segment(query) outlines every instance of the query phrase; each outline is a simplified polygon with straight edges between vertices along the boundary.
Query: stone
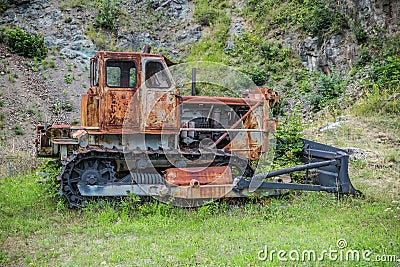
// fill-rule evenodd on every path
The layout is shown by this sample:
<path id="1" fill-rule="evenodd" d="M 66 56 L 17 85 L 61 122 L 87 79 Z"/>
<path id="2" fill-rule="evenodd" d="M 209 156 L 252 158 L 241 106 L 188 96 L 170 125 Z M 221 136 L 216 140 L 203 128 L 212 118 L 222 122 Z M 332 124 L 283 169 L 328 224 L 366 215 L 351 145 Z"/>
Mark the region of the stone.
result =
<path id="1" fill-rule="evenodd" d="M 331 131 L 335 132 L 334 129 L 341 127 L 341 122 L 337 121 L 339 122 L 328 123 L 321 127 L 320 127 L 318 131 L 321 132 Z"/>
<path id="2" fill-rule="evenodd" d="M 8 22 L 18 22 L 18 19 L 14 11 L 13 11 L 9 9 L 5 11 L 3 16 L 5 21 Z"/>
<path id="3" fill-rule="evenodd" d="M 361 160 L 365 160 L 367 157 L 367 153 L 364 151 L 358 148 L 348 148 L 344 150 L 349 154 L 349 161 Z"/>

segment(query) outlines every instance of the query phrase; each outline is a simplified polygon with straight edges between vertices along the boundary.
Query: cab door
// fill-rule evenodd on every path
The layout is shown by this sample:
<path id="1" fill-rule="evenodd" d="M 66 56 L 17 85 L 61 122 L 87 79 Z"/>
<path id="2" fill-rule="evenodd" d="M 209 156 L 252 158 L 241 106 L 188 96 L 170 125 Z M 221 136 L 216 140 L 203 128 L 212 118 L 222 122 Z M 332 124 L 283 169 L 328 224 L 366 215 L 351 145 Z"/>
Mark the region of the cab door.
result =
<path id="1" fill-rule="evenodd" d="M 105 76 L 106 90 L 104 90 L 105 102 L 105 110 L 104 125 L 107 131 L 112 132 L 121 130 L 124 124 L 125 119 L 129 119 L 129 125 L 134 128 L 138 126 L 138 122 L 137 118 L 127 117 L 126 111 L 131 103 L 133 97 L 137 91 L 138 84 L 138 62 L 134 58 L 128 59 L 118 59 L 108 58 L 105 63 Z"/>
<path id="2" fill-rule="evenodd" d="M 142 77 L 141 98 L 142 102 L 141 115 L 141 132 L 152 134 L 179 134 L 180 122 L 179 118 L 180 114 L 179 109 L 180 100 L 179 96 L 179 92 L 174 83 L 165 62 L 161 58 L 155 57 L 142 57 Z"/>

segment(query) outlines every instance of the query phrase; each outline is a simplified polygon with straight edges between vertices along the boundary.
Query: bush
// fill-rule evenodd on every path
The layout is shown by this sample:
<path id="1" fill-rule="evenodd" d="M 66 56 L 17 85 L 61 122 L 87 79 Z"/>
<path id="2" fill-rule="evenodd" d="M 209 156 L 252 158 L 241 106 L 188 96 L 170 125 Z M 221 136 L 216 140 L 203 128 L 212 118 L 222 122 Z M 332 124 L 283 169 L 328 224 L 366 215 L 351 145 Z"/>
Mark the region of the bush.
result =
<path id="1" fill-rule="evenodd" d="M 194 17 L 195 21 L 204 26 L 209 26 L 214 25 L 220 23 L 224 24 L 226 23 L 230 24 L 230 18 L 227 17 L 226 8 L 230 5 L 228 5 L 227 1 L 221 0 L 195 0 L 195 5 L 193 17 Z"/>
<path id="2" fill-rule="evenodd" d="M 275 134 L 277 143 L 276 142 L 276 147 L 273 164 L 273 168 L 274 170 L 290 167 L 297 165 L 302 164 L 301 158 L 301 154 L 303 146 L 303 142 L 302 140 L 303 136 L 302 132 L 304 128 L 303 125 L 303 121 L 300 115 L 297 111 L 292 111 L 294 112 L 290 114 L 286 114 L 285 119 L 280 122 Z M 291 175 L 294 180 L 301 179 L 301 173 L 292 173 Z"/>
<path id="3" fill-rule="evenodd" d="M 209 6 L 204 6 L 198 5 L 200 6 L 196 6 L 194 12 L 194 17 L 195 21 L 204 26 L 209 26 L 215 22 L 218 16 L 218 12 L 216 9 L 208 7 Z"/>
<path id="4" fill-rule="evenodd" d="M 333 4 L 327 4 L 326 1 L 316 0 L 308 1 L 305 6 L 310 10 L 305 17 L 303 26 L 307 32 L 316 35 L 320 35 L 326 33 L 330 31 L 334 31 L 348 26 L 346 21 L 343 15 L 336 11 L 337 7 Z"/>
<path id="5" fill-rule="evenodd" d="M 121 11 L 118 5 L 118 2 L 114 0 L 103 0 L 99 3 L 98 8 L 98 12 L 96 20 L 96 25 L 102 28 L 107 29 L 113 30 L 116 29 L 119 21 L 119 17 L 121 13 Z"/>
<path id="6" fill-rule="evenodd" d="M 370 64 L 372 61 L 372 57 L 370 52 L 368 48 L 366 47 L 362 47 L 360 51 L 360 54 L 356 60 L 354 66 L 356 68 L 364 67 L 366 65 Z"/>
<path id="7" fill-rule="evenodd" d="M 325 75 L 321 75 L 316 82 L 316 92 L 311 92 L 309 98 L 311 106 L 313 111 L 318 111 L 330 104 L 335 103 L 338 96 L 344 92 L 345 88 L 343 80 L 336 75 L 331 76 Z"/>
<path id="8" fill-rule="evenodd" d="M 36 33 L 32 35 L 23 31 L 23 30 L 17 27 L 14 29 L 8 29 L 5 31 L 6 43 L 9 48 L 11 52 L 16 53 L 23 56 L 42 59 L 46 57 L 47 53 L 47 47 L 44 42 L 44 38 Z"/>
<path id="9" fill-rule="evenodd" d="M 359 23 L 355 25 L 352 30 L 359 44 L 360 43 L 364 43 L 368 40 L 368 36 L 366 32 L 364 30 L 362 26 Z"/>
<path id="10" fill-rule="evenodd" d="M 248 70 L 246 70 L 247 74 L 251 77 L 252 81 L 258 86 L 261 86 L 265 84 L 267 80 L 268 76 L 268 74 L 266 70 L 260 67 L 254 66 L 253 66 Z"/>
<path id="11" fill-rule="evenodd" d="M 390 88 L 394 89 L 400 85 L 400 57 L 395 57 L 389 56 L 378 65 L 377 64 L 374 68 L 373 77 L 374 81 L 379 87 Z"/>

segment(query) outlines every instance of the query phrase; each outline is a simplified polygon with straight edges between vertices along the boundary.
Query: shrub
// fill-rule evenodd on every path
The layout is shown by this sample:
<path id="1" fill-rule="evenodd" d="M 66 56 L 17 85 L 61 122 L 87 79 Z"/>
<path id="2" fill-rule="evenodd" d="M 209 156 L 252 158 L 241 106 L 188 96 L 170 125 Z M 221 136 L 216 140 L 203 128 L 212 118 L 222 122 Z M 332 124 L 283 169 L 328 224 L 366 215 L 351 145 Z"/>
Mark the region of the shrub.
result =
<path id="1" fill-rule="evenodd" d="M 320 75 L 316 82 L 316 92 L 311 92 L 309 99 L 312 106 L 313 111 L 318 111 L 330 104 L 336 102 L 337 97 L 344 92 L 345 88 L 343 80 L 336 75 L 331 76 L 325 75 Z"/>
<path id="2" fill-rule="evenodd" d="M 214 25 L 219 23 L 225 25 L 227 22 L 229 26 L 230 20 L 226 13 L 226 8 L 230 5 L 228 5 L 227 1 L 219 0 L 196 0 L 195 3 L 194 13 L 193 16 L 196 22 L 197 22 L 204 26 L 209 26 Z"/>
<path id="3" fill-rule="evenodd" d="M 378 65 L 374 66 L 373 77 L 374 81 L 378 86 L 387 88 L 391 88 L 393 89 L 400 85 L 400 57 L 395 57 L 389 56 Z"/>
<path id="4" fill-rule="evenodd" d="M 378 113 L 390 115 L 388 114 L 396 115 L 400 113 L 400 71 L 400 57 L 396 56 L 388 56 L 387 58 L 383 59 L 379 62 L 375 62 L 372 67 L 373 67 L 370 75 L 370 79 L 363 83 L 368 86 L 369 90 L 366 94 L 366 98 L 362 99 L 355 108 L 355 113 L 366 115 L 372 115 Z"/>
<path id="5" fill-rule="evenodd" d="M 209 26 L 215 22 L 218 17 L 218 12 L 216 9 L 201 5 L 197 5 L 195 8 L 194 13 L 194 17 L 195 21 L 204 26 Z"/>
<path id="6" fill-rule="evenodd" d="M 352 30 L 359 44 L 360 43 L 364 43 L 368 40 L 368 36 L 366 32 L 364 30 L 362 26 L 359 23 L 355 25 Z"/>
<path id="7" fill-rule="evenodd" d="M 327 32 L 336 30 L 348 26 L 346 21 L 343 15 L 336 11 L 337 7 L 333 4 L 327 4 L 326 1 L 316 0 L 310 0 L 312 1 L 307 1 L 305 6 L 308 8 L 308 12 L 303 23 L 305 30 L 315 35 L 320 35 Z"/>
<path id="8" fill-rule="evenodd" d="M 98 12 L 96 20 L 96 25 L 102 28 L 106 29 L 115 30 L 119 21 L 118 17 L 120 16 L 121 12 L 121 11 L 118 5 L 118 2 L 114 0 L 102 0 L 98 5 Z"/>
<path id="9" fill-rule="evenodd" d="M 247 73 L 251 78 L 252 80 L 257 86 L 261 86 L 265 84 L 267 80 L 268 76 L 268 74 L 266 70 L 262 68 L 256 66 L 252 66 L 247 72 Z"/>
<path id="10" fill-rule="evenodd" d="M 36 33 L 32 35 L 23 31 L 23 30 L 17 27 L 14 29 L 8 29 L 5 31 L 6 43 L 9 48 L 11 52 L 16 53 L 23 56 L 42 59 L 46 57 L 47 53 L 47 47 L 44 42 L 44 38 Z"/>
<path id="11" fill-rule="evenodd" d="M 303 136 L 302 132 L 304 128 L 302 119 L 299 113 L 295 111 L 291 114 L 286 114 L 283 121 L 280 122 L 275 134 L 277 143 L 273 164 L 273 169 L 279 169 L 293 166 L 301 164 L 300 156 L 303 146 L 302 138 Z M 296 174 L 292 177 L 295 178 Z"/>

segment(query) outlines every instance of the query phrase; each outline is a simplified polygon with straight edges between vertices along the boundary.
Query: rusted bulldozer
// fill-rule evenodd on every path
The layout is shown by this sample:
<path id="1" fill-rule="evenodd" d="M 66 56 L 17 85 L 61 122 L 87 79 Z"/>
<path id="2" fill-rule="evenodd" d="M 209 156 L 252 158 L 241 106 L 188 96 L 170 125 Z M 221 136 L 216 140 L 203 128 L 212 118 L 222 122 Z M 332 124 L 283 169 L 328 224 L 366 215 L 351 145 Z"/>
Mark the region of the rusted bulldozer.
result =
<path id="1" fill-rule="evenodd" d="M 348 154 L 340 149 L 305 140 L 302 153 L 304 165 L 258 174 L 255 169 L 261 158 L 273 150 L 270 138 L 278 123 L 270 118 L 269 109 L 279 101 L 278 95 L 270 89 L 256 88 L 250 92 L 245 92 L 240 98 L 199 96 L 192 90 L 192 95 L 182 95 L 172 78 L 169 68 L 173 63 L 161 55 L 146 53 L 110 52 L 100 52 L 90 60 L 90 88 L 81 98 L 81 126 L 61 125 L 36 125 L 36 141 L 37 155 L 41 157 L 52 157 L 60 159 L 63 167 L 58 177 L 61 194 L 66 197 L 71 207 L 81 207 L 89 197 L 137 195 L 142 196 L 152 196 L 173 205 L 186 206 L 200 205 L 203 201 L 225 197 L 237 198 L 252 195 L 277 195 L 289 190 L 323 191 L 355 195 L 355 190 L 348 176 Z M 282 179 L 280 175 L 305 170 L 305 183 L 293 183 L 287 179 Z"/>

